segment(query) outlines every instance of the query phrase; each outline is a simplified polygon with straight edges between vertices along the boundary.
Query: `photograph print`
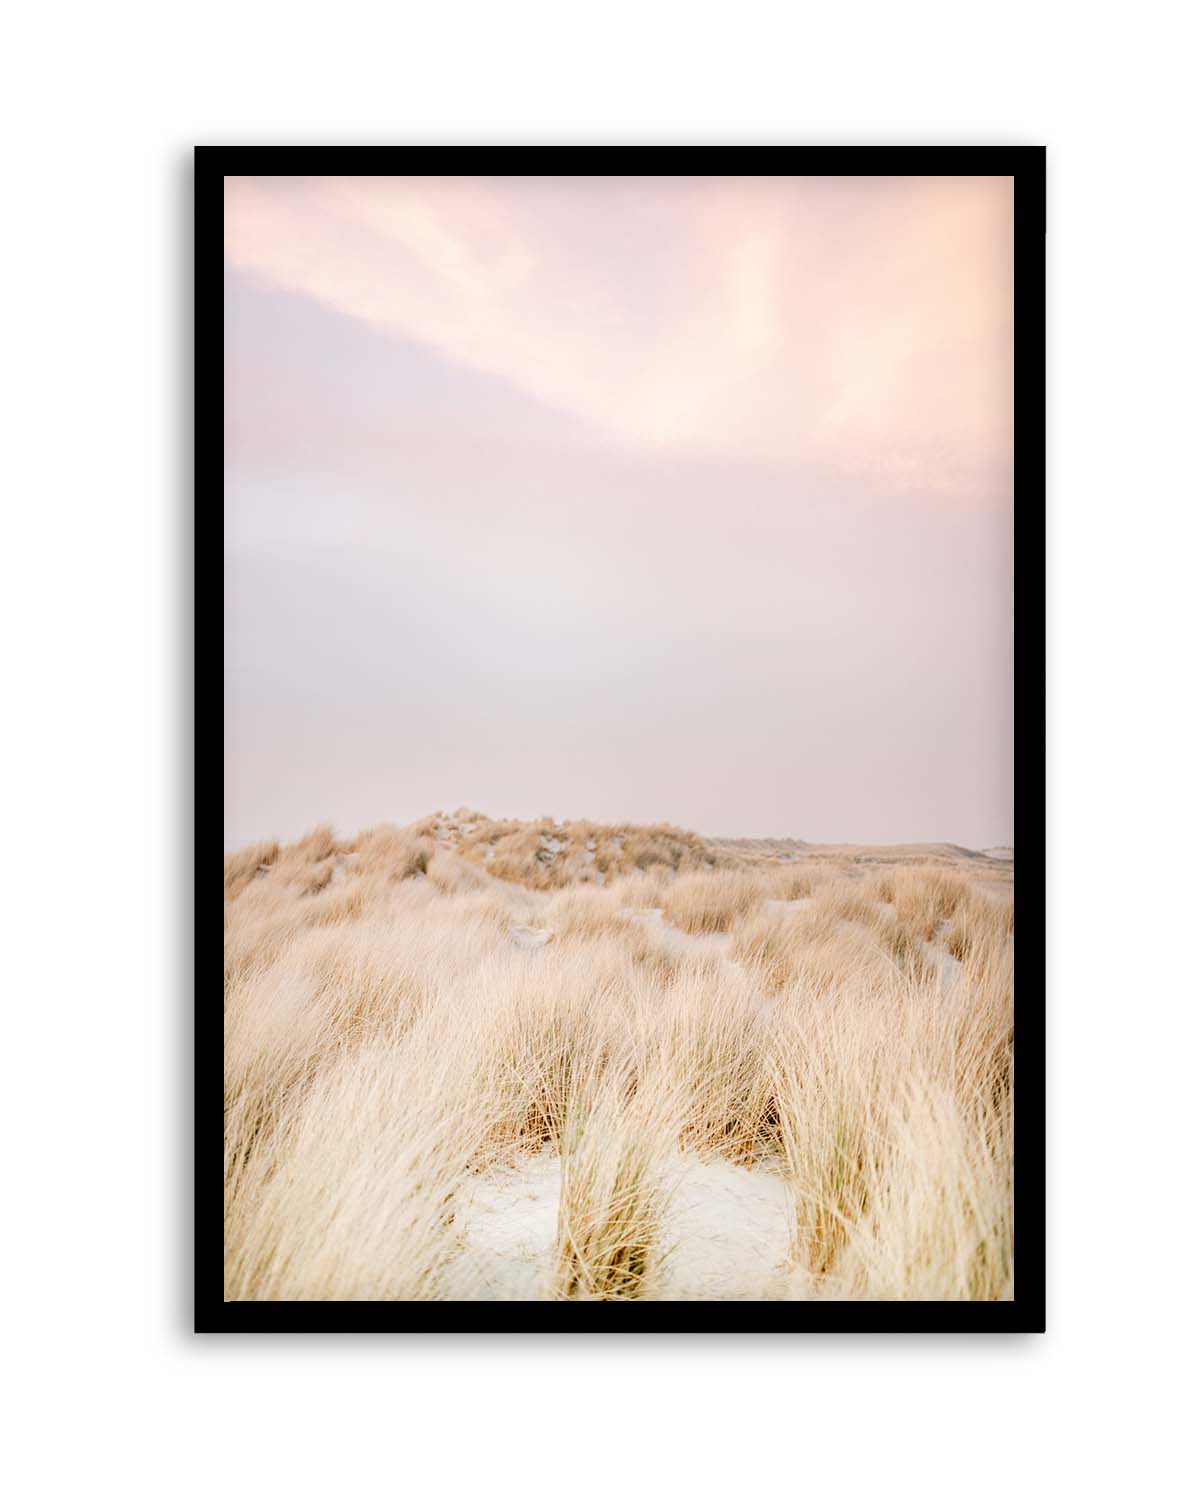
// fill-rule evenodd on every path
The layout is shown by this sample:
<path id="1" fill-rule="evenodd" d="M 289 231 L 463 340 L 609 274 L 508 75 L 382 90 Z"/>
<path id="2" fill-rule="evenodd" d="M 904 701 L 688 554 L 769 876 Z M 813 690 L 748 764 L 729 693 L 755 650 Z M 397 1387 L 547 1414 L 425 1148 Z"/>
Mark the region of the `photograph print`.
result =
<path id="1" fill-rule="evenodd" d="M 1043 150 L 1023 148 L 201 148 L 196 152 L 196 492 L 223 485 L 224 1004 L 219 1028 L 197 986 L 196 1327 L 203 1330 L 1039 1330 L 1043 1328 Z M 225 1079 L 220 1292 L 207 1100 L 218 1063 Z M 1023 859 L 1021 981 L 1016 981 L 1015 852 Z"/>

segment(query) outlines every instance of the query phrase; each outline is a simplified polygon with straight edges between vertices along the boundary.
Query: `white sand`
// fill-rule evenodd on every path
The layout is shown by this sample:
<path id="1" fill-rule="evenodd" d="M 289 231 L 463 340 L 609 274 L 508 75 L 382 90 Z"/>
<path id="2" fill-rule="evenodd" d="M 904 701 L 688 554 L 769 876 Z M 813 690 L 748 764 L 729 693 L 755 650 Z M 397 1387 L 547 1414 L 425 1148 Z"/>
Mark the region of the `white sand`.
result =
<path id="1" fill-rule="evenodd" d="M 950 993 L 957 985 L 962 973 L 962 963 L 945 949 L 930 942 L 924 942 L 925 950 L 930 959 L 938 969 L 940 985 L 943 992 Z"/>
<path id="2" fill-rule="evenodd" d="M 512 927 L 510 934 L 513 944 L 519 948 L 529 950 L 538 949 L 548 944 L 555 937 L 552 930 L 520 925 Z"/>
<path id="3" fill-rule="evenodd" d="M 639 924 L 654 933 L 667 948 L 691 952 L 712 952 L 724 954 L 730 939 L 728 933 L 692 934 L 680 929 L 664 918 L 663 911 L 657 908 L 623 910 L 632 923 Z"/>
<path id="4" fill-rule="evenodd" d="M 556 1234 L 561 1171 L 558 1157 L 544 1152 L 517 1168 L 502 1170 L 470 1179 L 461 1193 L 454 1212 L 463 1248 L 464 1283 L 479 1278 L 485 1290 L 483 1296 L 498 1299 L 526 1299 L 537 1297 L 551 1266 L 551 1250 Z"/>
<path id="5" fill-rule="evenodd" d="M 746 1170 L 724 1161 L 681 1155 L 669 1166 L 659 1296 L 672 1299 L 760 1299 L 779 1295 L 789 1246 L 789 1206 L 783 1178 L 769 1169 Z M 464 1253 L 464 1281 L 480 1280 L 487 1295 L 500 1299 L 544 1296 L 553 1265 L 561 1174 L 559 1158 L 547 1150 L 517 1166 L 469 1179 L 459 1197 L 454 1215 Z"/>
<path id="6" fill-rule="evenodd" d="M 674 1298 L 768 1298 L 788 1256 L 790 1212 L 786 1187 L 780 1175 L 766 1169 L 751 1171 L 726 1162 L 687 1157 L 680 1159 L 678 1178 L 668 1215 L 670 1250 L 666 1263 L 666 1296 Z"/>

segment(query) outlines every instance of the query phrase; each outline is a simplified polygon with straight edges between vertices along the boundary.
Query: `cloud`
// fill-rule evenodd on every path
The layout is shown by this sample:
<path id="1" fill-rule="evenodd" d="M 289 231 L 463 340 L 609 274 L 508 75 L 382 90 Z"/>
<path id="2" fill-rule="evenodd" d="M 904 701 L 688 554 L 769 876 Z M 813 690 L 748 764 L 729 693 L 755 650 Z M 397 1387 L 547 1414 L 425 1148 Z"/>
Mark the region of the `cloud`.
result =
<path id="1" fill-rule="evenodd" d="M 492 376 L 592 427 L 595 439 L 643 450 L 821 462 L 970 500 L 982 472 L 990 475 L 1011 449 L 1011 184 L 1005 179 L 673 179 L 230 179 L 225 190 L 227 263 L 271 286 L 303 294 L 384 334 L 426 345 L 467 368 Z"/>

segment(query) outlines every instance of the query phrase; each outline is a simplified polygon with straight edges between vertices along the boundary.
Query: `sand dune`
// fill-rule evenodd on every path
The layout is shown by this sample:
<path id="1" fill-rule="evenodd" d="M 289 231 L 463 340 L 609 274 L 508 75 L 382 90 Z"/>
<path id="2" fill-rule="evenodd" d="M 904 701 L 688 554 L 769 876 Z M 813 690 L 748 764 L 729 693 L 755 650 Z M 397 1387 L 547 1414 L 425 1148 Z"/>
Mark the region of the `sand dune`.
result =
<path id="1" fill-rule="evenodd" d="M 340 840 L 324 827 L 289 848 L 265 843 L 225 858 L 226 1290 L 228 1298 L 1004 1298 L 1012 1295 L 1012 861 L 949 846 L 870 848 L 708 839 L 667 826 L 500 822 L 466 811 Z"/>

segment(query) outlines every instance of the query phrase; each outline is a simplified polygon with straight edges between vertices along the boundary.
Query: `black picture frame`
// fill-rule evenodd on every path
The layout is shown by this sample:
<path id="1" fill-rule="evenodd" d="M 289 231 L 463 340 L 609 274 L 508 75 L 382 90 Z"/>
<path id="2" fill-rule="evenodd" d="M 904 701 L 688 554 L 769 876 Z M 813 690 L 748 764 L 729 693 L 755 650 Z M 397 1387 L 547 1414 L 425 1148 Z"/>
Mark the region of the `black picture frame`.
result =
<path id="1" fill-rule="evenodd" d="M 1045 292 L 1046 151 L 1040 146 L 493 146 L 198 146 L 195 151 L 195 421 L 196 581 L 216 573 L 216 531 L 211 519 L 222 489 L 223 180 L 227 175 L 558 175 L 585 176 L 798 175 L 1006 176 L 1014 183 L 1014 528 L 1015 836 L 1021 848 L 1021 937 L 1015 961 L 1016 1296 L 1009 1302 L 645 1302 L 630 1310 L 547 1302 L 226 1302 L 223 1297 L 221 1211 L 216 1200 L 215 1123 L 208 1100 L 221 1073 L 222 1017 L 208 997 L 199 960 L 195 1009 L 194 1328 L 197 1332 L 582 1333 L 1043 1332 L 1045 1323 Z M 197 617 L 196 889 L 203 888 L 202 848 L 213 779 L 206 735 L 208 686 L 201 615 Z"/>

